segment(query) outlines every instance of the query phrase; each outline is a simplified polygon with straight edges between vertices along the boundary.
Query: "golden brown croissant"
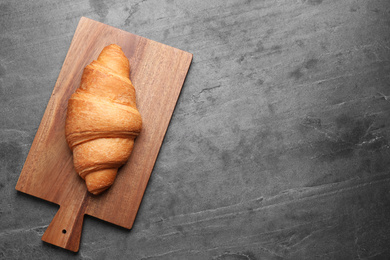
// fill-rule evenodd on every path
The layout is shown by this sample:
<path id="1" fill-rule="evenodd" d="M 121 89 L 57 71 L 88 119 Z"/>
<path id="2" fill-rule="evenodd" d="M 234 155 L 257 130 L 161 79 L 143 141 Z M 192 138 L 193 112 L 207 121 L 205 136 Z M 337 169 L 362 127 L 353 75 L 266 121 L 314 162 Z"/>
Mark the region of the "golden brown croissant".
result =
<path id="1" fill-rule="evenodd" d="M 136 106 L 136 95 L 134 87 L 129 78 L 130 66 L 127 58 L 118 45 L 112 44 L 104 48 L 98 58 L 85 67 L 79 87 L 69 100 L 65 128 L 66 140 L 73 153 L 73 159 L 75 170 L 85 180 L 88 191 L 94 194 L 98 194 L 110 187 L 116 178 L 118 168 L 125 164 L 131 154 L 136 136 L 141 132 L 142 120 Z"/>

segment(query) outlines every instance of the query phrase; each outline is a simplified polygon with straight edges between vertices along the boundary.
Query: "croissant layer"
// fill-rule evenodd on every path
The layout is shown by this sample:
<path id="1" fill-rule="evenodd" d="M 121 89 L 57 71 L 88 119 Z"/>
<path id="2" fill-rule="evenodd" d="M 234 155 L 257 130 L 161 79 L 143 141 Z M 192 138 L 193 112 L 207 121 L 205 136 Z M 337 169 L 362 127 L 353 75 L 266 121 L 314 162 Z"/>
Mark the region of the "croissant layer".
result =
<path id="1" fill-rule="evenodd" d="M 74 169 L 85 180 L 88 191 L 94 194 L 98 194 L 109 188 L 114 182 L 119 168 L 126 163 L 133 149 L 135 139 L 142 130 L 142 119 L 136 105 L 136 94 L 135 89 L 129 77 L 130 69 L 129 61 L 119 46 L 112 44 L 103 49 L 97 60 L 92 62 L 84 69 L 79 88 L 75 92 L 69 100 L 65 128 L 66 141 L 73 152 Z"/>

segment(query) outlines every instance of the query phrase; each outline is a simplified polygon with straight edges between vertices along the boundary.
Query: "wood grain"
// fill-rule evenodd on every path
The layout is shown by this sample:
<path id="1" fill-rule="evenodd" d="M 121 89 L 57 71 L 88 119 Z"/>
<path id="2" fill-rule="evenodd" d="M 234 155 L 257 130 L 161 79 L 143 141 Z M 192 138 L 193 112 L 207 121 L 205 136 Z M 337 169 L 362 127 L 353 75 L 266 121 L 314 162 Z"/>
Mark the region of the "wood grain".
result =
<path id="1" fill-rule="evenodd" d="M 75 32 L 74 36 L 60 73 L 16 186 L 17 190 L 60 205 L 59 210 L 43 236 L 42 240 L 73 251 L 78 251 L 84 214 L 87 214 L 117 225 L 130 229 L 134 221 L 150 176 L 192 59 L 192 54 L 115 28 L 86 18 L 82 17 Z M 77 174 L 73 168 L 72 154 L 66 143 L 64 132 L 65 118 L 68 100 L 79 84 L 84 67 L 97 57 L 103 47 L 112 43 L 119 44 L 129 59 L 131 68 L 130 77 L 136 89 L 138 109 L 143 119 L 143 128 L 139 136 L 136 140 L 133 152 L 127 164 L 120 168 L 116 181 L 112 187 L 101 195 L 97 196 L 90 195 L 87 191 L 84 182 Z"/>

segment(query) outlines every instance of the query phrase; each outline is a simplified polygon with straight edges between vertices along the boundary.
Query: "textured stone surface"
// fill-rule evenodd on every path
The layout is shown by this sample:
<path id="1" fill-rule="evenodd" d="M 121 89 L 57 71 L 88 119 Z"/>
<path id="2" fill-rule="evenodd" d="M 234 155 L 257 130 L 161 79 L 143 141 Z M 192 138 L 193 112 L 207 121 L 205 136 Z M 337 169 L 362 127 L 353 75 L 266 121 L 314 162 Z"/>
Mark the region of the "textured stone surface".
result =
<path id="1" fill-rule="evenodd" d="M 244 1 L 239 0 L 193 1 L 164 0 L 118 1 L 91 0 L 87 1 L 2 1 L 0 8 L 0 259 L 221 259 L 388 259 L 390 252 L 390 76 L 390 2 L 386 0 L 282 0 Z M 129 231 L 87 216 L 84 223 L 80 252 L 75 254 L 41 242 L 40 238 L 58 209 L 56 205 L 16 192 L 14 188 L 57 78 L 78 22 L 82 15 L 119 28 L 193 53 L 193 61 L 147 189 L 133 229 Z"/>

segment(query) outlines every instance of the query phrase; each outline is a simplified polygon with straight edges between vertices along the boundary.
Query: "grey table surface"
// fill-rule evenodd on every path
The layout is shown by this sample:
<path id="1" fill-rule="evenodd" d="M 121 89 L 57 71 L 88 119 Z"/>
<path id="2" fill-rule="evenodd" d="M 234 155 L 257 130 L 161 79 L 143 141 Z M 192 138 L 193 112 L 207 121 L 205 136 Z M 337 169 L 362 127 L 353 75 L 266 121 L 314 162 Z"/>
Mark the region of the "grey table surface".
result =
<path id="1" fill-rule="evenodd" d="M 0 9 L 0 259 L 273 259 L 390 259 L 390 0 L 247 0 L 183 1 L 175 0 L 107 1 L 101 0 L 77 1 L 61 0 L 15 1 L 1 0 Z M 133 228 L 129 231 L 86 215 L 79 253 L 73 253 L 42 242 L 41 237 L 59 207 L 16 191 L 15 186 L 54 86 L 78 22 L 82 15 L 141 36 L 190 52 L 194 55 L 191 67 L 177 104 Z"/>

